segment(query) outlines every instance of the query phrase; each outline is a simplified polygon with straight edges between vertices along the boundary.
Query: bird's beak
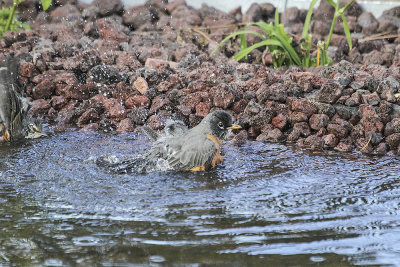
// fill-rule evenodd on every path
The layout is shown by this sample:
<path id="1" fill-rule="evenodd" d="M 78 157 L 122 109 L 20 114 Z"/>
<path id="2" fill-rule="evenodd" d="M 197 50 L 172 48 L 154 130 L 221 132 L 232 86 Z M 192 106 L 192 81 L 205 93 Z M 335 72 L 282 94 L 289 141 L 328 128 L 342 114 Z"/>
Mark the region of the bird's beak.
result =
<path id="1" fill-rule="evenodd" d="M 233 125 L 229 127 L 227 128 L 229 129 L 241 129 L 242 127 L 238 125 Z"/>

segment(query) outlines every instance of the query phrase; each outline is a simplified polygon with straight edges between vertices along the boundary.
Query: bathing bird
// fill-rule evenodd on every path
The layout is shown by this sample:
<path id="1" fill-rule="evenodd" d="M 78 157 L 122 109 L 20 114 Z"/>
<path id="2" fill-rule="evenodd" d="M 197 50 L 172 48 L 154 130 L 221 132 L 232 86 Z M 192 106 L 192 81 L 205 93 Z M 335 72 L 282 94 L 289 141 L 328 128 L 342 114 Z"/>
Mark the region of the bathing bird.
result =
<path id="1" fill-rule="evenodd" d="M 215 167 L 224 160 L 220 153 L 222 142 L 227 136 L 231 129 L 240 129 L 241 126 L 233 124 L 231 115 L 227 112 L 222 110 L 217 110 L 207 115 L 198 125 L 191 129 L 186 131 L 181 135 L 157 139 L 153 145 L 145 156 L 147 162 L 153 163 L 161 159 L 166 161 L 171 169 L 182 171 L 205 171 Z"/>
<path id="2" fill-rule="evenodd" d="M 0 62 L 0 142 L 8 142 L 26 138 L 38 138 L 47 135 L 43 133 L 40 121 L 27 115 L 30 105 L 29 101 L 19 94 L 20 90 L 16 81 L 18 61 L 13 57 L 8 56 Z"/>

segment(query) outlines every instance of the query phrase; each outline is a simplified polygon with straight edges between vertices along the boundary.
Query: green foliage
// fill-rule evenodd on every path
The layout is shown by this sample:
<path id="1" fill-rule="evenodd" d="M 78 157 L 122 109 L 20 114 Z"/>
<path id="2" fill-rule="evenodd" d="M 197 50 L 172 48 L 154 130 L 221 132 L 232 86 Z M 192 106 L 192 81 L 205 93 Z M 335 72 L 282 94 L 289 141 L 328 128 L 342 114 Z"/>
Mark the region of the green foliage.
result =
<path id="1" fill-rule="evenodd" d="M 14 15 L 11 16 L 12 12 L 12 7 L 8 8 L 4 7 L 0 9 L 0 38 L 2 38 L 4 32 L 9 30 L 14 31 L 18 31 L 22 29 L 29 30 L 29 25 L 25 23 L 21 23 L 20 21 L 16 20 Z"/>
<path id="2" fill-rule="evenodd" d="M 45 11 L 51 6 L 52 2 L 52 0 L 41 0 L 41 3 L 44 11 Z"/>
<path id="3" fill-rule="evenodd" d="M 284 25 L 279 23 L 279 14 L 276 8 L 274 23 L 256 22 L 248 23 L 244 28 L 229 35 L 221 41 L 211 54 L 212 55 L 225 43 L 230 39 L 234 39 L 239 36 L 240 38 L 240 52 L 234 55 L 234 59 L 239 60 L 243 58 L 247 58 L 248 54 L 253 50 L 265 46 L 267 51 L 271 53 L 274 67 L 276 68 L 285 65 L 290 65 L 294 64 L 300 66 L 308 67 L 312 66 L 327 65 L 331 64 L 332 59 L 326 54 L 332 37 L 334 27 L 336 22 L 339 17 L 342 19 L 345 33 L 350 49 L 352 48 L 352 44 L 348 24 L 343 12 L 351 5 L 354 0 L 350 1 L 344 8 L 339 8 L 339 0 L 336 3 L 332 0 L 325 0 L 335 7 L 335 11 L 327 41 L 323 42 L 319 41 L 317 45 L 317 56 L 312 56 L 311 51 L 312 41 L 312 37 L 309 33 L 309 28 L 314 6 L 318 0 L 312 0 L 309 7 L 302 33 L 302 39 L 299 46 L 292 45 L 292 39 L 284 30 Z M 247 44 L 246 34 L 252 34 L 259 37 L 261 41 L 249 47 Z M 263 30 L 263 34 L 256 31 L 246 30 L 250 26 L 256 26 Z"/>
<path id="4" fill-rule="evenodd" d="M 15 16 L 18 5 L 24 1 L 25 0 L 13 0 L 13 5 L 10 7 L 3 7 L 0 11 L 0 38 L 2 38 L 4 32 L 9 31 L 18 31 L 22 29 L 26 30 L 30 30 L 30 28 L 28 24 L 18 21 Z M 52 4 L 52 0 L 41 0 L 43 10 L 47 10 L 50 6 Z"/>

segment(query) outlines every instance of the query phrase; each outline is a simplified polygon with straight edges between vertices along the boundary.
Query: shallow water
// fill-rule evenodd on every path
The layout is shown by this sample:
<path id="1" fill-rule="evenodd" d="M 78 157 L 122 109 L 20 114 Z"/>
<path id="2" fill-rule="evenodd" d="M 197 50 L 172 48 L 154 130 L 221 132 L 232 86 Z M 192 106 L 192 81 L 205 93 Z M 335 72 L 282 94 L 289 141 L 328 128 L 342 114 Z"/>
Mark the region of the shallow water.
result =
<path id="1" fill-rule="evenodd" d="M 150 145 L 144 136 L 131 134 L 123 135 L 85 134 L 76 132 L 55 135 L 49 138 L 16 145 L 1 145 L 0 150 L 0 266 L 16 265 L 77 266 L 194 265 L 242 266 L 247 265 L 280 266 L 307 265 L 331 266 L 372 265 L 400 265 L 400 166 L 398 157 L 368 158 L 357 154 L 311 153 L 280 144 L 249 142 L 241 147 L 224 144 L 225 160 L 217 169 L 207 173 L 154 173 L 145 175 L 109 174 L 97 167 L 91 159 L 104 155 L 114 155 L 122 159 L 141 153 Z"/>

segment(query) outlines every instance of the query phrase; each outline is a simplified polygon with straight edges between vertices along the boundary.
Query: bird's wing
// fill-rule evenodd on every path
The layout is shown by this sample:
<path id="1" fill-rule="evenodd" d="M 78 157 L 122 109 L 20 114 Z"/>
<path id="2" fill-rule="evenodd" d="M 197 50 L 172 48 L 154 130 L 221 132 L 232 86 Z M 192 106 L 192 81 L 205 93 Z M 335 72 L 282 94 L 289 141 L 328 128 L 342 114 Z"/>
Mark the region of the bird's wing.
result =
<path id="1" fill-rule="evenodd" d="M 206 167 L 205 165 L 212 160 L 213 157 L 216 150 L 214 142 L 206 137 L 204 134 L 200 136 L 196 136 L 196 138 L 190 138 L 179 147 L 170 146 L 168 150 L 168 161 L 170 166 L 174 169 L 184 170 L 188 170 L 192 169 L 196 167 Z"/>

